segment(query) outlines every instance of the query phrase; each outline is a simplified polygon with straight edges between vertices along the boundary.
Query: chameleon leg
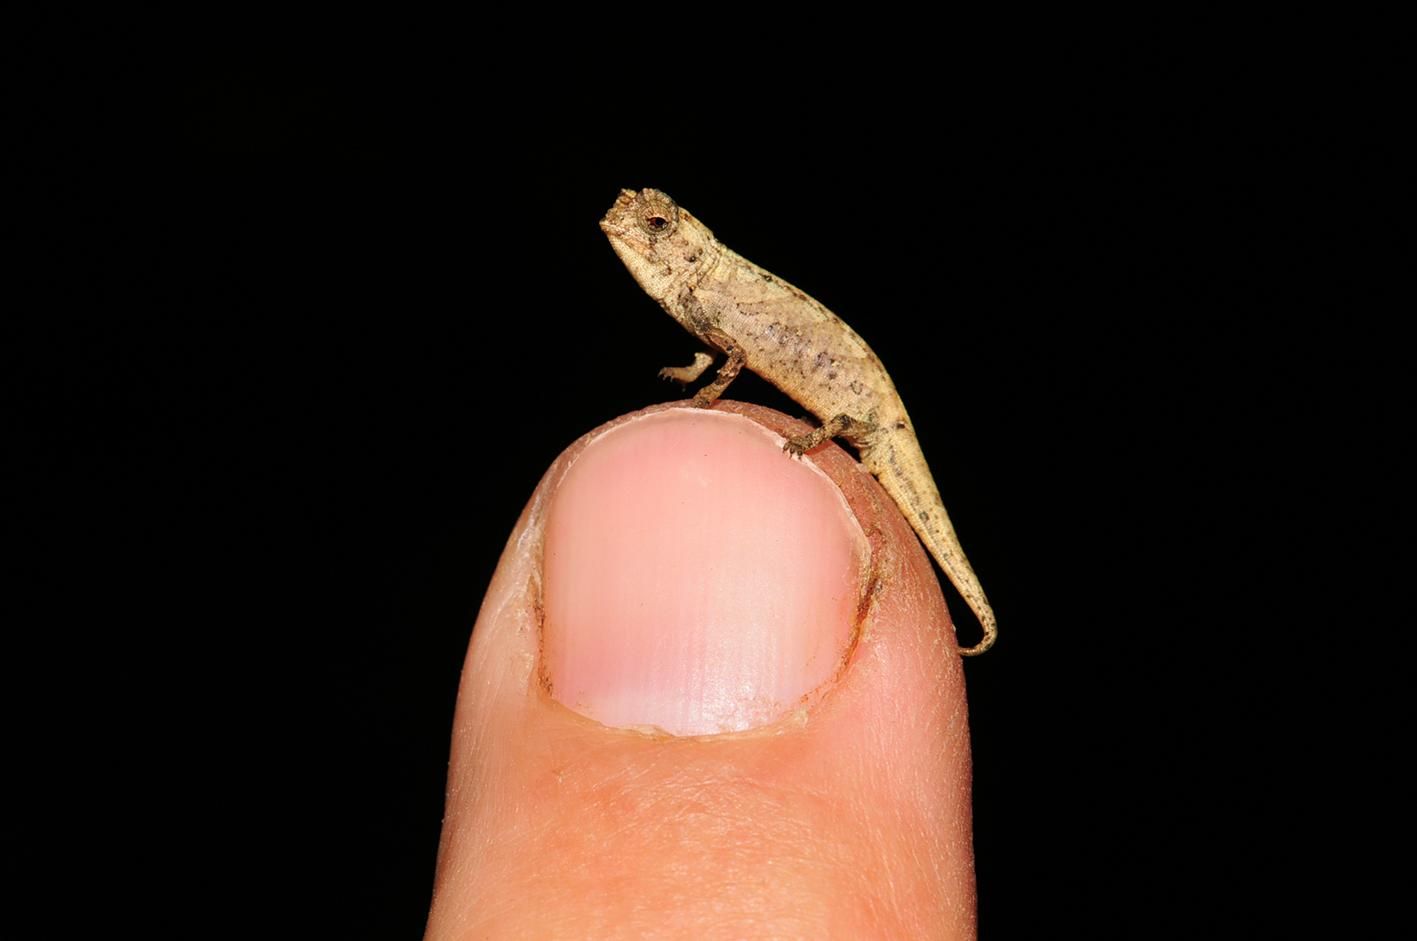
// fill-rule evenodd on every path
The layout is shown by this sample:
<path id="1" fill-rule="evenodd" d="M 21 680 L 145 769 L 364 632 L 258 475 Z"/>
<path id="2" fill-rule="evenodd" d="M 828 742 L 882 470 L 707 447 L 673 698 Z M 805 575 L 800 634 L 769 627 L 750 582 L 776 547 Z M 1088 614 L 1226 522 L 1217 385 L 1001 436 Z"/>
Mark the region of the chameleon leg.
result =
<path id="1" fill-rule="evenodd" d="M 692 406 L 705 409 L 714 403 L 737 376 L 745 364 L 746 356 L 739 344 L 721 330 L 711 329 L 704 334 L 703 338 L 727 353 L 727 359 L 719 369 L 714 380 L 708 385 L 700 389 L 693 398 Z"/>
<path id="2" fill-rule="evenodd" d="M 713 361 L 713 357 L 709 354 L 704 352 L 697 352 L 691 365 L 680 367 L 666 367 L 659 370 L 658 376 L 686 385 L 696 381 Z"/>
<path id="3" fill-rule="evenodd" d="M 838 414 L 821 426 L 808 433 L 790 439 L 783 445 L 783 450 L 795 457 L 799 457 L 834 437 L 842 436 L 855 443 L 864 438 L 873 426 L 868 422 L 855 419 L 845 414 Z"/>

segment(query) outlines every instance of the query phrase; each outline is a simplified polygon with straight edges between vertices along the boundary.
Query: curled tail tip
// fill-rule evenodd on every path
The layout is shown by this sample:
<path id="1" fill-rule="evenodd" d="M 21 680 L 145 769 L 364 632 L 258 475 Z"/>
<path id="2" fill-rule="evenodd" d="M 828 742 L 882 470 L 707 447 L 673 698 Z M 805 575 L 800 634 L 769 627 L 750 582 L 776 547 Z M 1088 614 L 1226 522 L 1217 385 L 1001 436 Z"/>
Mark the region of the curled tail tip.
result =
<path id="1" fill-rule="evenodd" d="M 993 646 L 997 637 L 997 629 L 991 625 L 985 628 L 984 636 L 978 643 L 971 647 L 960 649 L 959 654 L 963 657 L 970 657 L 977 656 L 986 652 Z"/>

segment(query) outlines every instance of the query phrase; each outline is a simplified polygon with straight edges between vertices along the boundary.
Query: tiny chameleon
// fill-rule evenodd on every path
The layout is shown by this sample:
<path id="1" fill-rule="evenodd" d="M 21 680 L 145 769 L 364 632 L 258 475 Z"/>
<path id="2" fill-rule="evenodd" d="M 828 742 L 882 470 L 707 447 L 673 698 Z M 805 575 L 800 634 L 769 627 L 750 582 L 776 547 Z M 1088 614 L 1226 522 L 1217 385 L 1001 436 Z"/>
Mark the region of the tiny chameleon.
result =
<path id="1" fill-rule="evenodd" d="M 855 331 L 817 300 L 723 246 L 703 223 L 657 189 L 623 190 L 600 224 L 619 257 L 644 290 L 693 335 L 727 357 L 713 380 L 693 396 L 694 407 L 710 407 L 745 366 L 771 383 L 824 422 L 815 430 L 787 441 L 783 450 L 799 457 L 832 437 L 842 437 L 857 449 L 862 465 L 878 479 L 980 622 L 984 637 L 975 646 L 959 650 L 965 656 L 981 654 L 992 646 L 998 633 L 992 608 L 959 543 L 902 402 L 880 360 Z M 662 369 L 660 375 L 684 384 L 695 382 L 715 359 L 700 351 L 689 366 Z"/>

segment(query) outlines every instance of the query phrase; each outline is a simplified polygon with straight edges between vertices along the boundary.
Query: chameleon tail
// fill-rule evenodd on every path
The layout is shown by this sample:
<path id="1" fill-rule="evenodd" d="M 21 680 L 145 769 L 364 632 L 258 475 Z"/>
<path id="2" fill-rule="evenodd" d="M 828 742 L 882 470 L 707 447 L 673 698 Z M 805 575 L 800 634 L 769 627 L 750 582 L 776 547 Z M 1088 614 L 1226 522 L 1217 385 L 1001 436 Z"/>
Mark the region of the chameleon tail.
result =
<path id="1" fill-rule="evenodd" d="M 997 636 L 997 623 L 991 606 L 962 548 L 918 446 L 913 439 L 900 447 L 888 442 L 879 454 L 863 455 L 864 462 L 897 504 L 905 512 L 911 525 L 931 555 L 966 602 L 978 620 L 983 632 L 983 638 L 973 646 L 959 649 L 961 656 L 976 656 L 992 648 Z"/>

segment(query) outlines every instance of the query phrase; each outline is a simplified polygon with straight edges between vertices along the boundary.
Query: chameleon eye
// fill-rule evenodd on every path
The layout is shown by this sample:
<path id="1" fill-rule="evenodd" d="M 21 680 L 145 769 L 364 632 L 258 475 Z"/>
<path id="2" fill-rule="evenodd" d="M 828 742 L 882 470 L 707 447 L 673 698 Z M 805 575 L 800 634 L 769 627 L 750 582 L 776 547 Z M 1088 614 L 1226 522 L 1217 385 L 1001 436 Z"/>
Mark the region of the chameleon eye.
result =
<path id="1" fill-rule="evenodd" d="M 679 213 L 678 208 L 669 198 L 655 190 L 646 190 L 639 195 L 638 201 L 640 205 L 636 218 L 640 226 L 647 234 L 657 237 L 666 236 L 673 232 L 677 225 Z"/>

